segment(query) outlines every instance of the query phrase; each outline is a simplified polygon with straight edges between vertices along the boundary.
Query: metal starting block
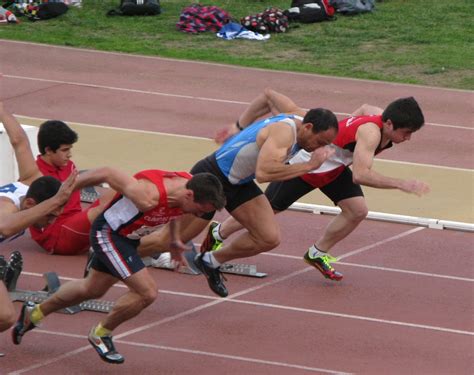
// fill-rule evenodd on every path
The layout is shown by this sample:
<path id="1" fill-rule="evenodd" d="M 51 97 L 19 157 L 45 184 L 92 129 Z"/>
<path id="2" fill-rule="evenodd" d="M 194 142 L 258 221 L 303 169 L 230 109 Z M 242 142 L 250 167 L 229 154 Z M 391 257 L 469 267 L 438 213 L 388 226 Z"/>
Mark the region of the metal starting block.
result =
<path id="1" fill-rule="evenodd" d="M 81 188 L 80 197 L 81 202 L 88 203 L 92 203 L 96 201 L 99 197 L 100 196 L 96 189 L 93 187 L 86 187 L 82 189 Z"/>
<path id="2" fill-rule="evenodd" d="M 43 290 L 37 291 L 19 290 L 15 289 L 9 293 L 12 301 L 17 301 L 24 302 L 29 301 L 37 303 L 41 303 L 52 295 L 60 286 L 60 281 L 56 272 L 49 272 L 42 275 L 46 280 L 46 285 Z M 77 305 L 65 308 L 57 312 L 68 314 L 74 314 L 85 310 L 99 312 L 108 313 L 114 307 L 114 302 L 99 300 L 88 300 Z"/>
<path id="3" fill-rule="evenodd" d="M 267 274 L 262 272 L 257 272 L 257 265 L 240 264 L 230 263 L 226 263 L 220 266 L 220 271 L 223 273 L 234 274 L 244 276 L 262 278 L 267 276 Z M 184 257 L 188 263 L 188 267 L 181 267 L 178 271 L 186 274 L 197 275 L 201 274 L 201 272 L 194 263 L 194 259 L 197 254 L 197 251 L 193 243 L 189 242 L 190 250 L 184 252 Z M 142 259 L 147 266 L 152 266 L 156 268 L 165 269 L 174 269 L 168 265 L 153 265 L 152 261 L 148 259 Z"/>

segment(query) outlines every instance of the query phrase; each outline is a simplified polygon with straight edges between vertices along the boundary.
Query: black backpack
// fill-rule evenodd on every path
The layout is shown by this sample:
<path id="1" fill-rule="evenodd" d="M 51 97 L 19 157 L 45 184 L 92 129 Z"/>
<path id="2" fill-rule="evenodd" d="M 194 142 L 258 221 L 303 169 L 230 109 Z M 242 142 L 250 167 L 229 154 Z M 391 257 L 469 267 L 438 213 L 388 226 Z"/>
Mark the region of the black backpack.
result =
<path id="1" fill-rule="evenodd" d="M 124 15 L 128 16 L 143 15 L 157 15 L 161 13 L 161 9 L 160 5 L 159 0 L 121 0 L 119 8 L 111 10 L 106 14 L 110 16 L 113 15 Z"/>
<path id="2" fill-rule="evenodd" d="M 334 20 L 335 9 L 329 4 L 329 0 L 293 0 L 292 3 L 292 7 L 284 12 L 290 21 L 294 21 L 304 23 L 309 23 L 320 22 L 328 20 Z"/>

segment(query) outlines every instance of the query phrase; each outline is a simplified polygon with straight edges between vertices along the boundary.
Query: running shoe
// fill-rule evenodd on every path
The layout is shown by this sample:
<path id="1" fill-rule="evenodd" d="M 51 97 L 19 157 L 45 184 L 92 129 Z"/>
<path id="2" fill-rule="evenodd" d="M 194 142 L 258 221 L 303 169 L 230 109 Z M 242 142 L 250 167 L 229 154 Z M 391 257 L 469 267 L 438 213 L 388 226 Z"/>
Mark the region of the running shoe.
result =
<path id="1" fill-rule="evenodd" d="M 3 255 L 0 255 L 0 282 L 4 281 L 4 276 L 6 272 L 6 270 L 8 266 L 8 264 Z"/>
<path id="2" fill-rule="evenodd" d="M 215 238 L 213 234 L 213 229 L 220 224 L 216 221 L 212 221 L 209 226 L 206 236 L 203 241 L 200 248 L 201 253 L 203 253 L 207 251 L 213 251 L 218 250 L 222 247 L 223 243 L 223 242 Z"/>
<path id="3" fill-rule="evenodd" d="M 116 351 L 112 340 L 112 336 L 97 336 L 94 334 L 95 328 L 94 326 L 90 332 L 88 336 L 88 340 L 93 347 L 97 352 L 101 358 L 103 360 L 109 363 L 116 364 L 120 364 L 124 362 L 124 357 Z"/>
<path id="4" fill-rule="evenodd" d="M 307 251 L 304 256 L 304 261 L 309 264 L 313 266 L 317 269 L 322 273 L 324 277 L 332 280 L 339 281 L 343 279 L 343 275 L 335 270 L 331 265 L 332 262 L 336 262 L 337 259 L 329 255 L 318 256 L 314 258 L 310 258 L 309 251 Z"/>
<path id="5" fill-rule="evenodd" d="M 22 255 L 19 251 L 15 251 L 11 253 L 7 268 L 6 268 L 4 276 L 4 281 L 8 291 L 12 291 L 16 290 L 17 281 L 22 271 L 23 267 L 23 260 Z"/>
<path id="6" fill-rule="evenodd" d="M 31 313 L 35 306 L 35 302 L 28 301 L 23 304 L 20 315 L 15 325 L 12 330 L 12 340 L 15 345 L 20 345 L 23 335 L 28 331 L 37 327 L 30 320 Z"/>
<path id="7" fill-rule="evenodd" d="M 223 276 L 220 271 L 219 267 L 215 269 L 211 267 L 202 259 L 204 254 L 204 253 L 195 255 L 194 262 L 197 268 L 206 276 L 210 289 L 215 293 L 221 297 L 227 297 L 228 292 L 223 282 Z"/>

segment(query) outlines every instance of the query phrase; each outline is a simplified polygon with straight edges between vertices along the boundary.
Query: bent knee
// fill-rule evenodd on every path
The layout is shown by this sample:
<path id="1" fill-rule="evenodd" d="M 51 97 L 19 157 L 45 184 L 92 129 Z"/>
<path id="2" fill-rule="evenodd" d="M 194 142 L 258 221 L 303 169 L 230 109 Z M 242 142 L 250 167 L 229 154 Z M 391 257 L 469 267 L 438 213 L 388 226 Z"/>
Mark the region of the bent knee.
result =
<path id="1" fill-rule="evenodd" d="M 269 251 L 279 246 L 281 241 L 281 237 L 279 231 L 277 231 L 277 232 L 265 235 L 260 240 L 258 246 L 262 252 Z"/>
<path id="2" fill-rule="evenodd" d="M 15 312 L 13 311 L 9 312 L 4 314 L 0 316 L 0 332 L 6 331 L 8 329 L 15 323 Z"/>
<path id="3" fill-rule="evenodd" d="M 147 306 L 151 304 L 157 299 L 158 295 L 158 290 L 155 288 L 150 288 L 140 294 L 143 306 Z"/>

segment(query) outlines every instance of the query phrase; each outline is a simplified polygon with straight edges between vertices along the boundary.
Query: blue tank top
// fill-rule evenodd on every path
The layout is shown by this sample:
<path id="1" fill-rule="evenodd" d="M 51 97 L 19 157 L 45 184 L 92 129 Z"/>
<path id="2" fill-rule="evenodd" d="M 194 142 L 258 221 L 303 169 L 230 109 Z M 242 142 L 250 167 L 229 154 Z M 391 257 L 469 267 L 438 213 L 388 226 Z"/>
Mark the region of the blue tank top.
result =
<path id="1" fill-rule="evenodd" d="M 303 119 L 299 116 L 282 114 L 258 121 L 250 125 L 226 141 L 215 153 L 216 160 L 219 167 L 222 172 L 227 178 L 231 184 L 238 185 L 250 182 L 255 178 L 256 166 L 258 157 L 260 150 L 256 142 L 259 131 L 267 126 L 276 122 L 282 122 L 292 127 L 294 135 L 294 140 L 290 151 L 287 157 L 289 158 L 295 154 L 300 148 L 296 142 L 296 124 L 293 119 Z"/>

